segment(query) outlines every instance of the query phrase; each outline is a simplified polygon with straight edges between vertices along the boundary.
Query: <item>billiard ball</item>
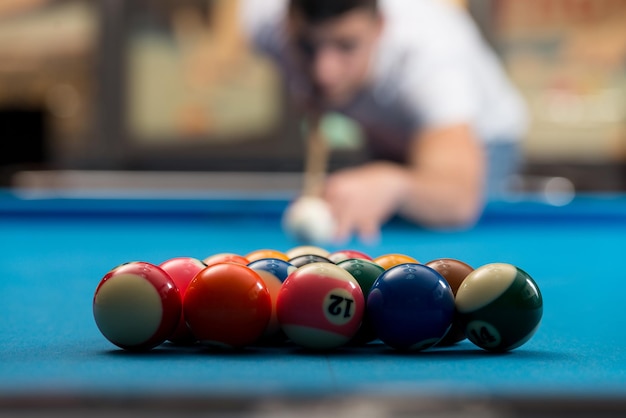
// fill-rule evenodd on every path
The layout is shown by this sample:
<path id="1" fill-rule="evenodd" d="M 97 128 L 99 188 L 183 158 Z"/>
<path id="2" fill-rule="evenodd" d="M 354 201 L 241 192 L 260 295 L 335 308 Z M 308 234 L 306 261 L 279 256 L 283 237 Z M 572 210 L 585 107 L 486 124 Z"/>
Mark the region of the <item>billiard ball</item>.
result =
<path id="1" fill-rule="evenodd" d="M 347 249 L 345 250 L 338 250 L 333 252 L 329 254 L 327 258 L 331 261 L 337 264 L 342 261 L 350 259 L 357 259 L 372 260 L 372 257 L 360 251 Z"/>
<path id="2" fill-rule="evenodd" d="M 313 254 L 303 254 L 290 259 L 288 262 L 292 265 L 296 267 L 300 267 L 307 264 L 319 262 L 332 263 L 328 258 L 319 255 Z"/>
<path id="3" fill-rule="evenodd" d="M 381 266 L 386 270 L 397 265 L 405 263 L 419 263 L 419 261 L 409 255 L 397 253 L 389 253 L 374 258 L 373 261 L 377 264 Z"/>
<path id="4" fill-rule="evenodd" d="M 158 265 L 168 273 L 175 283 L 178 288 L 182 298 L 184 299 L 184 295 L 189 284 L 196 274 L 207 266 L 200 260 L 193 257 L 177 257 L 166 260 Z M 170 342 L 181 345 L 194 343 L 196 339 L 187 325 L 183 313 L 181 315 L 178 326 L 168 338 Z"/>
<path id="5" fill-rule="evenodd" d="M 268 258 L 279 259 L 286 261 L 290 258 L 283 252 L 277 250 L 271 249 L 258 249 L 249 253 L 244 256 L 248 261 L 249 263 L 253 262 L 257 260 L 264 259 Z"/>
<path id="6" fill-rule="evenodd" d="M 262 337 L 263 340 L 270 341 L 274 339 L 279 339 L 281 329 L 277 319 L 276 306 L 276 301 L 282 284 L 291 273 L 296 270 L 296 267 L 284 260 L 272 258 L 265 258 L 251 262 L 248 267 L 257 272 L 263 280 L 270 293 L 272 304 L 272 314 L 269 323 Z"/>
<path id="7" fill-rule="evenodd" d="M 365 302 L 363 293 L 356 279 L 344 269 L 332 263 L 311 263 L 298 268 L 287 277 L 280 290 L 277 301 L 277 316 L 282 329 L 290 341 L 306 349 L 320 350 L 335 349 L 349 342 L 356 334 L 363 318 Z"/>
<path id="8" fill-rule="evenodd" d="M 474 270 L 473 267 L 462 261 L 451 258 L 441 258 L 430 261 L 424 264 L 439 272 L 446 280 L 450 286 L 455 296 L 463 280 Z M 465 339 L 466 337 L 463 329 L 460 325 L 456 314 L 451 328 L 444 338 L 437 344 L 441 346 L 447 346 L 455 344 Z"/>
<path id="9" fill-rule="evenodd" d="M 198 272 L 189 284 L 183 300 L 183 312 L 189 327 L 200 343 L 208 346 L 239 349 L 250 345 L 257 341 L 265 331 L 271 317 L 272 307 L 270 292 L 259 274 L 247 266 L 231 262 L 210 265 Z"/>
<path id="10" fill-rule="evenodd" d="M 328 258 L 331 252 L 322 247 L 313 245 L 300 245 L 287 250 L 285 254 L 286 254 L 289 260 L 301 255 L 318 255 L 323 257 Z"/>
<path id="11" fill-rule="evenodd" d="M 339 267 L 343 268 L 351 274 L 358 282 L 363 292 L 367 307 L 367 300 L 371 287 L 377 279 L 385 270 L 384 268 L 370 260 L 362 259 L 353 258 L 338 262 L 337 264 Z M 376 340 L 377 336 L 366 309 L 364 315 L 361 326 L 357 333 L 351 341 L 352 345 L 362 345 L 370 342 Z"/>
<path id="12" fill-rule="evenodd" d="M 210 255 L 206 257 L 201 261 L 208 266 L 215 264 L 229 262 L 233 262 L 239 264 L 245 265 L 249 264 L 249 260 L 240 254 L 226 252 L 224 253 L 219 253 Z"/>
<path id="13" fill-rule="evenodd" d="M 433 269 L 422 264 L 416 263 L 404 263 L 390 268 L 381 274 L 372 286 L 367 299 L 367 311 L 377 335 L 382 342 L 395 349 L 403 351 L 418 351 L 428 349 L 440 341 L 448 331 L 452 324 L 455 308 L 453 292 L 443 276 Z"/>
<path id="14" fill-rule="evenodd" d="M 312 196 L 303 196 L 298 198 L 289 204 L 283 215 L 282 224 L 285 233 L 290 237 L 305 244 L 321 245 L 331 243 L 335 237 L 336 231 L 336 221 L 327 202 L 323 198 Z"/>
<path id="15" fill-rule="evenodd" d="M 173 279 L 160 267 L 151 263 L 139 261 L 132 261 L 113 268 L 101 279 L 95 291 L 92 303 L 93 315 L 98 329 L 110 342 L 121 348 L 132 351 L 147 351 L 163 343 L 171 335 L 178 325 L 182 310 L 182 302 L 181 295 Z"/>
<path id="16" fill-rule="evenodd" d="M 526 343 L 537 332 L 543 313 L 543 301 L 541 292 L 537 284 L 529 274 L 516 266 L 506 263 L 490 263 L 477 268 L 465 278 L 458 289 L 455 302 L 460 322 L 468 339 L 477 346 L 489 351 L 500 352 L 512 350 Z"/>

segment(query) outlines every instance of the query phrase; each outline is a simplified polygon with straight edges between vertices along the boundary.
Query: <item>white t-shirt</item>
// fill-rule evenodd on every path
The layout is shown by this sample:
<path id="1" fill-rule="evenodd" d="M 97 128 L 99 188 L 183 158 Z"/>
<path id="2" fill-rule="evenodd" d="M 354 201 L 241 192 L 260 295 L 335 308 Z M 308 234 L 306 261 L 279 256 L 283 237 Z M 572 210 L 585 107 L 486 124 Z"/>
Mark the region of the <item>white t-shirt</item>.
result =
<path id="1" fill-rule="evenodd" d="M 373 154 L 379 157 L 399 160 L 403 160 L 409 139 L 419 130 L 459 123 L 470 123 L 484 143 L 521 140 L 526 132 L 527 116 L 525 104 L 507 76 L 497 57 L 484 40 L 474 22 L 466 11 L 443 0 L 380 0 L 380 7 L 387 23 L 371 66 L 371 84 L 346 106 L 336 110 L 356 120 L 363 128 Z M 243 27 L 258 48 L 273 58 L 283 72 L 291 91 L 295 94 L 306 85 L 285 54 L 287 42 L 284 30 L 287 0 L 240 0 Z"/>

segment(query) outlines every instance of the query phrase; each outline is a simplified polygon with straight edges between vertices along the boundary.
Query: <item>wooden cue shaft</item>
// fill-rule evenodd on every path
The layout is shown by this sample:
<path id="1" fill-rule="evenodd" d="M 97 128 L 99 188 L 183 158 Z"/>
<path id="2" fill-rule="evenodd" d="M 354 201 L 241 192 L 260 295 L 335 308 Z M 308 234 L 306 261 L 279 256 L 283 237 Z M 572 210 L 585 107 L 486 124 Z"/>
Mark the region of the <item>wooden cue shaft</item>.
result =
<path id="1" fill-rule="evenodd" d="M 308 118 L 309 125 L 309 130 L 306 145 L 306 154 L 304 175 L 303 196 L 312 196 L 321 197 L 323 190 L 328 166 L 329 152 L 329 148 L 321 129 L 321 117 L 318 113 Z"/>

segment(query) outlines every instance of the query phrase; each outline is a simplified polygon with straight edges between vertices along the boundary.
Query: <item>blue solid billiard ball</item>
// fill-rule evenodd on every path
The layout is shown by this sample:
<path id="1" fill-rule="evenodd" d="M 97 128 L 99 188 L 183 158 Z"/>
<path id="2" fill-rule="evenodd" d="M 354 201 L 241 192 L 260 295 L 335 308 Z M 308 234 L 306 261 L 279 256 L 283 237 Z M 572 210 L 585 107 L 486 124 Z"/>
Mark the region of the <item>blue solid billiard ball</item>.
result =
<path id="1" fill-rule="evenodd" d="M 390 268 L 380 275 L 372 286 L 367 299 L 367 313 L 376 333 L 381 341 L 394 349 L 418 351 L 432 347 L 445 336 L 452 324 L 455 311 L 455 304 L 453 291 L 442 275 L 435 270 L 422 264 L 416 263 L 404 263 Z"/>
<path id="2" fill-rule="evenodd" d="M 278 295 L 283 283 L 291 273 L 298 268 L 285 260 L 274 258 L 263 258 L 249 263 L 248 267 L 257 272 L 261 277 L 269 290 L 272 303 L 272 314 L 269 322 L 262 339 L 267 340 L 282 339 L 280 325 L 277 318 L 276 303 Z"/>

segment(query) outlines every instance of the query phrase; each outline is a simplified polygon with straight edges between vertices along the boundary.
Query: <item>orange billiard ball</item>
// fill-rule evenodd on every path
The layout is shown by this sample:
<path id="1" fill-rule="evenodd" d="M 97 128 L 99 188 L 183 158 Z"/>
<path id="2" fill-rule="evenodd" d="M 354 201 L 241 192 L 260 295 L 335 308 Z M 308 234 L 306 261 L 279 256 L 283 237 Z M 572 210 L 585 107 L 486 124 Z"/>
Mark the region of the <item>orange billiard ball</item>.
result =
<path id="1" fill-rule="evenodd" d="M 263 334 L 271 318 L 272 306 L 270 293 L 261 276 L 249 267 L 238 263 L 228 262 L 210 265 L 199 271 L 189 284 L 183 300 L 183 314 L 193 334 L 201 344 L 229 348 L 243 348 L 256 342 Z"/>
<path id="2" fill-rule="evenodd" d="M 277 300 L 277 317 L 283 331 L 292 342 L 308 349 L 334 349 L 346 344 L 355 336 L 360 327 L 365 309 L 365 300 L 363 292 L 358 282 L 349 272 L 333 263 L 315 262 L 300 267 L 288 276 L 281 288 Z"/>
<path id="3" fill-rule="evenodd" d="M 180 293 L 174 281 L 167 272 L 158 266 L 147 262 L 134 261 L 120 265 L 110 271 L 102 278 L 97 287 L 92 302 L 93 314 L 97 327 L 110 342 L 124 349 L 134 351 L 146 351 L 163 343 L 172 333 L 178 325 L 182 310 L 182 301 Z"/>
<path id="4" fill-rule="evenodd" d="M 246 258 L 250 264 L 251 263 L 258 260 L 265 259 L 280 259 L 288 262 L 288 256 L 284 253 L 280 251 L 272 249 L 257 249 L 245 255 L 245 259 Z"/>
<path id="5" fill-rule="evenodd" d="M 377 264 L 381 266 L 386 270 L 387 270 L 400 264 L 411 263 L 419 263 L 419 261 L 409 255 L 397 253 L 389 253 L 374 258 L 373 261 Z"/>

